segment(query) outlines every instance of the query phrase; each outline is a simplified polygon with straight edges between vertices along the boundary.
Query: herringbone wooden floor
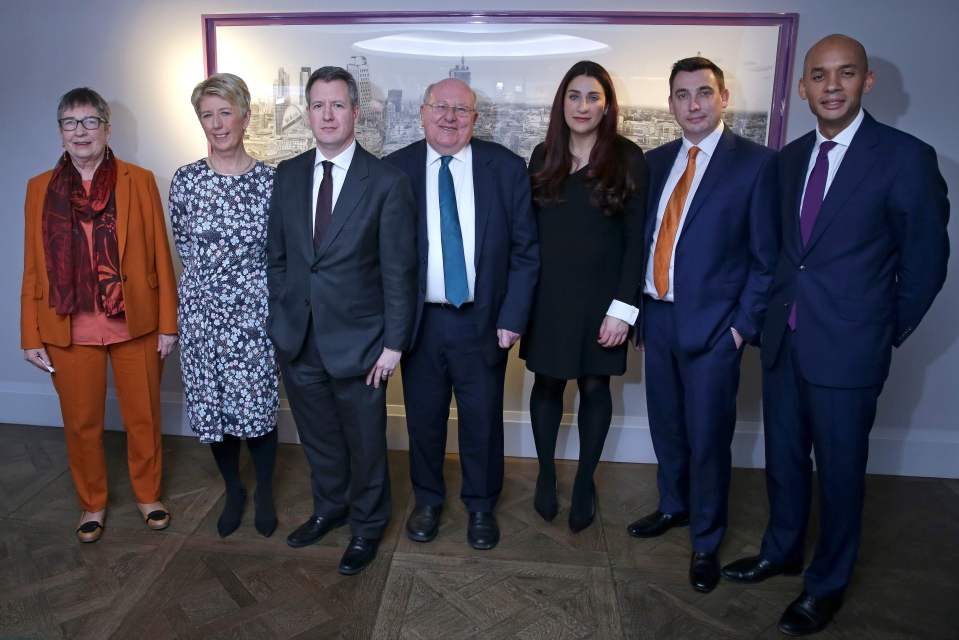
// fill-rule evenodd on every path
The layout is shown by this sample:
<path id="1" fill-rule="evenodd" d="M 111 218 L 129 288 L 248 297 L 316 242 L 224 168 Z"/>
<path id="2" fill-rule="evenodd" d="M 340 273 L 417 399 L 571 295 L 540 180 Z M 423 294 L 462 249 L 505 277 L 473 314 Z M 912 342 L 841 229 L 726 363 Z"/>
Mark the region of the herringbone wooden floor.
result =
<path id="1" fill-rule="evenodd" d="M 167 532 L 150 532 L 141 523 L 127 482 L 123 433 L 107 433 L 111 495 L 105 534 L 96 545 L 76 544 L 72 531 L 79 513 L 72 490 L 60 429 L 0 425 L 0 638 L 108 638 L 147 640 L 166 638 L 387 638 L 408 639 L 511 638 L 560 640 L 586 638 L 779 638 L 776 623 L 782 610 L 801 588 L 801 579 L 780 577 L 753 588 L 724 582 L 710 595 L 694 593 L 686 578 L 689 550 L 686 529 L 673 530 L 658 540 L 639 541 L 626 536 L 625 524 L 656 507 L 655 465 L 602 464 L 596 478 L 600 500 L 596 524 L 576 536 L 564 525 L 574 464 L 561 464 L 561 513 L 553 523 L 544 523 L 531 508 L 536 461 L 510 458 L 498 513 L 503 535 L 501 544 L 491 552 L 475 552 L 466 545 L 466 515 L 458 500 L 448 500 L 438 539 L 423 546 L 402 536 L 404 518 L 411 508 L 406 454 L 392 453 L 394 517 L 374 564 L 357 577 L 341 577 L 335 570 L 349 534 L 344 527 L 312 547 L 296 550 L 285 546 L 285 535 L 310 514 L 308 468 L 299 446 L 281 445 L 276 481 L 280 527 L 270 540 L 258 536 L 252 526 L 252 504 L 240 529 L 224 541 L 216 536 L 215 523 L 221 507 L 222 487 L 208 450 L 191 438 L 165 437 L 165 499 L 174 519 Z M 864 537 L 859 566 L 844 606 L 822 639 L 959 638 L 959 480 L 877 477 L 869 478 Z M 721 552 L 724 562 L 755 551 L 767 513 L 762 471 L 736 470 L 731 495 L 731 527 Z M 458 461 L 452 456 L 446 465 L 450 496 L 458 496 Z"/>

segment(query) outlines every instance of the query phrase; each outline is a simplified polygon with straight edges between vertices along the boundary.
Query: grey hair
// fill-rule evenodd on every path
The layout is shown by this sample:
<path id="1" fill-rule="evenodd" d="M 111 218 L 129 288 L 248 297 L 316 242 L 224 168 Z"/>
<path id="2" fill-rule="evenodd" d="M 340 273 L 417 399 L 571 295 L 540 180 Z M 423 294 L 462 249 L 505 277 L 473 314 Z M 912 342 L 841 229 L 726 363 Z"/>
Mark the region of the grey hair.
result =
<path id="1" fill-rule="evenodd" d="M 109 123 L 111 114 L 109 105 L 99 93 L 87 87 L 79 87 L 70 90 L 60 98 L 57 109 L 57 119 L 58 123 L 66 110 L 79 106 L 89 106 L 95 109 L 100 118 Z"/>

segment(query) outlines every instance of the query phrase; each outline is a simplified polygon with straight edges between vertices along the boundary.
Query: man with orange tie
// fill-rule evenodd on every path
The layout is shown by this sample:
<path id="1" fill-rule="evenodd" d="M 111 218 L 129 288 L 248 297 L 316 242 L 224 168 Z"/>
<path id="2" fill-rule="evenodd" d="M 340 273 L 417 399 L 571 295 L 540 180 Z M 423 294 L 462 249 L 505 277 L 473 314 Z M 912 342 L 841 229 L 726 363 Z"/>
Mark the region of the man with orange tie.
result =
<path id="1" fill-rule="evenodd" d="M 669 108 L 683 132 L 682 138 L 648 152 L 649 196 L 645 245 L 648 250 L 643 286 L 641 335 L 645 351 L 647 405 L 651 435 L 658 462 L 659 505 L 654 512 L 627 526 L 630 534 L 641 539 L 659 536 L 673 527 L 689 524 L 692 553 L 689 574 L 691 584 L 698 592 L 711 592 L 720 578 L 717 552 L 727 526 L 727 498 L 730 475 L 730 446 L 736 419 L 736 400 L 743 342 L 756 343 L 765 313 L 778 250 L 776 152 L 738 136 L 723 125 L 722 116 L 729 99 L 722 70 L 708 59 L 694 56 L 674 63 L 670 77 Z"/>

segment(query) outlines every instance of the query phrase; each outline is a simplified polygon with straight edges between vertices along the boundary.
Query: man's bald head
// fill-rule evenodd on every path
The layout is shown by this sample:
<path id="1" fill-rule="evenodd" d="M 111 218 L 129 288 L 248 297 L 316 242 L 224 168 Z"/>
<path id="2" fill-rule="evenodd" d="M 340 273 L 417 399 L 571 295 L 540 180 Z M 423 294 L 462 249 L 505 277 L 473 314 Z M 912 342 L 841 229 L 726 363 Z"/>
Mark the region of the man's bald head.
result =
<path id="1" fill-rule="evenodd" d="M 868 57 L 864 46 L 857 40 L 849 36 L 842 34 L 833 34 L 823 38 L 813 45 L 807 52 L 804 59 L 804 74 L 809 72 L 810 65 L 810 61 L 816 58 L 816 55 L 825 49 L 835 47 L 847 48 L 854 56 L 863 73 L 868 72 Z"/>

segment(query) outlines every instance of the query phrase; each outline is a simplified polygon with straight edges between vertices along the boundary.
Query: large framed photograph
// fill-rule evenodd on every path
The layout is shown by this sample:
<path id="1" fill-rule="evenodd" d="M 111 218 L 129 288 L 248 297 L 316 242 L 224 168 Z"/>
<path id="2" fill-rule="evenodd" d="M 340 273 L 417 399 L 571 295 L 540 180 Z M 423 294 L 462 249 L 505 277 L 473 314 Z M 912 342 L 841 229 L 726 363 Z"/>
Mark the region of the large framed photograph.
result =
<path id="1" fill-rule="evenodd" d="M 252 93 L 252 119 L 245 138 L 246 149 L 257 158 L 273 164 L 312 148 L 314 142 L 306 117 L 305 84 L 313 69 L 330 64 L 347 68 L 356 77 L 360 91 L 359 143 L 376 155 L 384 155 L 422 137 L 419 112 L 425 89 L 432 83 L 451 76 L 466 81 L 478 95 L 477 137 L 497 141 L 528 160 L 534 146 L 545 137 L 551 101 L 564 72 L 577 60 L 590 59 L 604 65 L 613 77 L 620 105 L 620 132 L 648 150 L 682 135 L 667 107 L 669 69 L 675 60 L 699 54 L 721 66 L 731 95 L 725 121 L 739 134 L 775 148 L 782 146 L 798 18 L 796 14 L 556 12 L 407 12 L 403 13 L 327 13 L 206 15 L 202 16 L 206 73 L 231 72 L 245 79 Z"/>

